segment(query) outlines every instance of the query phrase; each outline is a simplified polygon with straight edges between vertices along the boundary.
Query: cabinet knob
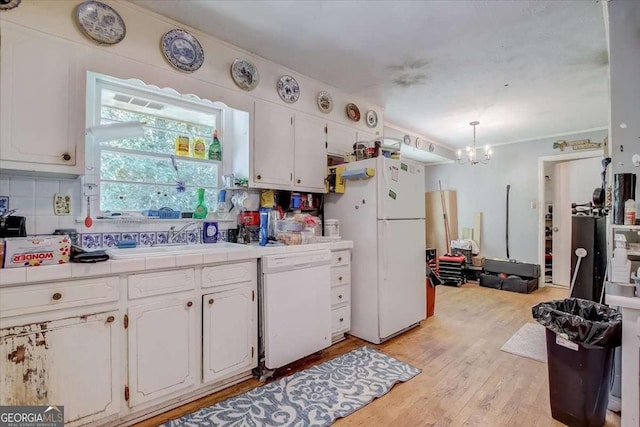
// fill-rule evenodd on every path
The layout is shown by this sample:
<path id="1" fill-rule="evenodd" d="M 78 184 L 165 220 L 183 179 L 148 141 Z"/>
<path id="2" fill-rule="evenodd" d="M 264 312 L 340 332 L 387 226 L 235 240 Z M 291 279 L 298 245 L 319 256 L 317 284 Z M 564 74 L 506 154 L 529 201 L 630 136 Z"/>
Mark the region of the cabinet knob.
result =
<path id="1" fill-rule="evenodd" d="M 257 180 L 260 180 L 261 179 L 261 175 L 258 174 L 256 177 Z"/>
<path id="2" fill-rule="evenodd" d="M 340 318 L 339 321 L 342 322 L 345 320 L 342 318 Z"/>
<path id="3" fill-rule="evenodd" d="M 300 184 L 301 183 L 301 179 L 297 179 L 297 184 Z"/>
<path id="4" fill-rule="evenodd" d="M 343 277 L 341 276 L 339 276 L 338 280 L 341 281 L 343 280 Z"/>
<path id="5" fill-rule="evenodd" d="M 194 302 L 190 301 L 186 303 L 187 307 L 190 307 L 188 308 L 192 307 L 193 303 Z"/>
<path id="6" fill-rule="evenodd" d="M 65 161 L 70 161 L 71 159 L 71 155 L 68 153 L 63 153 L 62 158 Z"/>
<path id="7" fill-rule="evenodd" d="M 344 296 L 340 295 L 339 294 L 338 299 L 342 299 L 343 297 Z"/>
<path id="8" fill-rule="evenodd" d="M 338 262 L 341 262 L 342 261 L 342 257 L 338 257 Z"/>
<path id="9" fill-rule="evenodd" d="M 214 299 L 212 298 L 211 299 L 210 298 L 208 302 L 210 305 L 214 303 Z"/>
<path id="10" fill-rule="evenodd" d="M 54 301 L 55 299 L 56 301 L 61 299 L 62 298 L 62 294 L 57 292 L 55 293 L 54 293 L 52 297 Z"/>
<path id="11" fill-rule="evenodd" d="M 110 316 L 106 319 L 106 323 L 110 323 L 114 322 L 115 318 L 114 316 Z"/>

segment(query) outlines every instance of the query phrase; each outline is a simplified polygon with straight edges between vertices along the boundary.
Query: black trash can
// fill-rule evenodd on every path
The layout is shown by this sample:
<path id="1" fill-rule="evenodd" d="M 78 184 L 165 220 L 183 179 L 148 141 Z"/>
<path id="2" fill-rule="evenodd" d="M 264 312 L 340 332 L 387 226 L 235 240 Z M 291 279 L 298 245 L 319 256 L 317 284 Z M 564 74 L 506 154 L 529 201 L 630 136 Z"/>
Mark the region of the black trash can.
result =
<path id="1" fill-rule="evenodd" d="M 546 327 L 546 337 L 551 411 L 553 418 L 571 427 L 599 427 L 604 425 L 612 381 L 612 370 L 615 348 L 621 344 L 622 318 L 621 313 L 610 307 L 587 300 L 572 298 L 541 303 L 532 308 L 533 318 Z"/>

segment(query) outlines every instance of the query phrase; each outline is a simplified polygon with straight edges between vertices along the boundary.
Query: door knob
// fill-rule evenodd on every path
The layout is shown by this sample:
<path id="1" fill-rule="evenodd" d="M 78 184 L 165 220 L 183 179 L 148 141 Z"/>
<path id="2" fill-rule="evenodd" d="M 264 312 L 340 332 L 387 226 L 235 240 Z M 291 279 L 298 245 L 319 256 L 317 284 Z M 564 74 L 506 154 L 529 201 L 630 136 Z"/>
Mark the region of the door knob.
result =
<path id="1" fill-rule="evenodd" d="M 70 161 L 71 159 L 71 155 L 68 153 L 63 153 L 62 158 L 65 161 Z"/>
<path id="2" fill-rule="evenodd" d="M 261 175 L 257 175 L 256 178 L 258 180 L 262 179 L 261 178 Z"/>
<path id="3" fill-rule="evenodd" d="M 553 229 L 551 229 L 555 232 L 558 232 L 559 231 L 558 227 L 553 227 Z"/>
<path id="4" fill-rule="evenodd" d="M 194 302 L 190 301 L 186 303 L 187 307 L 190 307 L 188 308 L 192 307 L 193 303 Z"/>
<path id="5" fill-rule="evenodd" d="M 301 180 L 299 179 L 297 179 L 297 184 L 300 184 L 301 182 Z"/>
<path id="6" fill-rule="evenodd" d="M 62 294 L 57 292 L 55 293 L 54 293 L 52 297 L 54 301 L 55 299 L 56 301 L 61 299 L 62 298 Z"/>
<path id="7" fill-rule="evenodd" d="M 210 298 L 208 302 L 210 305 L 214 303 L 214 299 L 212 298 L 211 299 Z"/>

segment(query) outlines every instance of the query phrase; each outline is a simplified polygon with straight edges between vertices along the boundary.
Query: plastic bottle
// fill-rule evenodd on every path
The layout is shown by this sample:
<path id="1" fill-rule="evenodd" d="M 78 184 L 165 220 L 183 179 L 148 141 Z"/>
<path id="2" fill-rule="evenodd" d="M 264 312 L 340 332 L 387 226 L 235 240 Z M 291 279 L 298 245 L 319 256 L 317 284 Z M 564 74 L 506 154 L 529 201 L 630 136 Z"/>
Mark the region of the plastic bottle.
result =
<path id="1" fill-rule="evenodd" d="M 195 158 L 205 159 L 206 157 L 206 149 L 204 140 L 200 139 L 198 139 L 194 141 L 193 156 Z"/>
<path id="2" fill-rule="evenodd" d="M 218 138 L 218 134 L 217 130 L 214 130 L 213 137 L 213 141 L 210 146 L 209 149 L 208 156 L 209 160 L 221 161 L 222 159 L 222 151 L 221 144 Z"/>
<path id="3" fill-rule="evenodd" d="M 204 201 L 204 195 L 205 189 L 200 187 L 197 191 L 198 197 L 198 203 L 195 208 L 193 214 L 193 219 L 204 219 L 207 217 L 208 211 Z"/>
<path id="4" fill-rule="evenodd" d="M 624 225 L 633 225 L 635 224 L 636 216 L 635 201 L 631 199 L 630 199 L 625 202 L 624 215 Z"/>
<path id="5" fill-rule="evenodd" d="M 189 137 L 187 136 L 177 136 L 175 142 L 175 151 L 176 155 L 180 156 L 184 156 L 188 157 L 190 154 L 190 150 Z"/>

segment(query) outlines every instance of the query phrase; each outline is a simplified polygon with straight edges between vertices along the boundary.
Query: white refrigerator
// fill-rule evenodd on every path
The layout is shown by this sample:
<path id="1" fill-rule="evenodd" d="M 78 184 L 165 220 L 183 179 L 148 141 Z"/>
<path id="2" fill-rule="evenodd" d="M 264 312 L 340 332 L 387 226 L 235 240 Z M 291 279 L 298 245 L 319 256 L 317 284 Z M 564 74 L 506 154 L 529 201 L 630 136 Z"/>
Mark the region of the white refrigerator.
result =
<path id="1" fill-rule="evenodd" d="M 376 344 L 394 336 L 416 325 L 426 318 L 425 259 L 425 181 L 424 166 L 406 161 L 380 157 L 346 164 L 346 171 L 374 168 L 375 176 L 370 178 L 345 180 L 345 194 L 332 193 L 328 195 L 325 202 L 325 219 L 339 219 L 341 238 L 355 241 L 352 254 L 351 301 L 352 313 L 350 334 Z"/>

